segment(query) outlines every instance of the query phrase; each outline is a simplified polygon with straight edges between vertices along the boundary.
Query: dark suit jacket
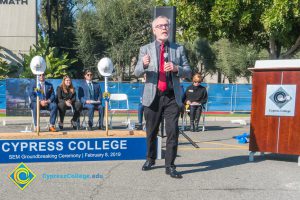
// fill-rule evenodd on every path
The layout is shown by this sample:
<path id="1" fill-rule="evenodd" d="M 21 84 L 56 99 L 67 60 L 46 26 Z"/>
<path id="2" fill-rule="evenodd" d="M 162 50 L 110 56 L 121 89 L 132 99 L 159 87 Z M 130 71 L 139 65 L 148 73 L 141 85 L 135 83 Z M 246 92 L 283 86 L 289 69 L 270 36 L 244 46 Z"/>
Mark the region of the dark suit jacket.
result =
<path id="1" fill-rule="evenodd" d="M 95 98 L 91 99 L 89 93 L 89 89 L 88 85 L 86 81 L 84 81 L 82 85 L 78 87 L 78 97 L 80 101 L 84 106 L 87 99 L 88 100 L 100 101 L 100 105 L 102 102 L 102 92 L 99 84 L 94 82 L 92 82 L 94 93 L 94 97 Z"/>
<path id="2" fill-rule="evenodd" d="M 55 102 L 55 93 L 53 87 L 54 86 L 50 83 L 46 81 L 45 82 L 45 96 L 46 100 L 50 100 L 52 102 L 50 103 Z M 34 87 L 32 92 L 30 96 L 31 102 L 32 103 L 36 103 L 36 97 L 37 95 L 35 91 L 34 92 L 35 87 Z M 36 83 L 35 84 L 36 86 Z"/>
<path id="3" fill-rule="evenodd" d="M 71 100 L 73 104 L 74 102 L 75 104 L 76 98 L 76 94 L 75 90 L 74 93 L 71 93 L 70 91 L 67 93 L 66 94 L 63 90 L 59 85 L 57 88 L 57 99 L 58 103 L 68 101 L 66 100 Z"/>

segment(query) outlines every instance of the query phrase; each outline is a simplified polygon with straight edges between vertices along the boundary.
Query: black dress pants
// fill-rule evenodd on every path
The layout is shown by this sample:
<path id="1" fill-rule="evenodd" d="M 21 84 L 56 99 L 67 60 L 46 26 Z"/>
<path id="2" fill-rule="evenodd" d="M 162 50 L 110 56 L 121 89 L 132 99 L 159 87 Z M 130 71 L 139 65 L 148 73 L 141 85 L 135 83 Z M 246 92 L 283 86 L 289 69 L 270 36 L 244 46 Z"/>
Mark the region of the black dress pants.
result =
<path id="1" fill-rule="evenodd" d="M 156 96 L 152 104 L 148 107 L 145 106 L 144 111 L 145 118 L 146 122 L 147 144 L 147 160 L 155 160 L 157 155 L 157 145 L 156 141 L 160 123 L 162 120 L 162 115 L 164 115 L 167 139 L 166 144 L 165 167 L 175 167 L 174 161 L 175 161 L 177 154 L 178 140 L 179 130 L 178 125 L 178 121 L 180 110 L 179 106 L 176 102 L 174 94 L 170 95 Z"/>
<path id="2" fill-rule="evenodd" d="M 70 109 L 70 107 L 68 107 L 64 101 L 62 101 L 58 103 L 58 107 L 60 119 L 60 123 L 61 121 L 63 124 L 65 115 L 67 109 Z M 82 104 L 80 102 L 76 101 L 76 102 L 72 104 L 74 111 L 73 117 L 72 120 L 76 122 L 77 122 L 78 118 L 79 120 L 80 113 L 82 109 Z"/>
<path id="3" fill-rule="evenodd" d="M 191 123 L 194 122 L 199 123 L 199 121 L 201 116 L 202 110 L 202 106 L 200 105 L 191 105 L 190 108 L 190 119 Z"/>

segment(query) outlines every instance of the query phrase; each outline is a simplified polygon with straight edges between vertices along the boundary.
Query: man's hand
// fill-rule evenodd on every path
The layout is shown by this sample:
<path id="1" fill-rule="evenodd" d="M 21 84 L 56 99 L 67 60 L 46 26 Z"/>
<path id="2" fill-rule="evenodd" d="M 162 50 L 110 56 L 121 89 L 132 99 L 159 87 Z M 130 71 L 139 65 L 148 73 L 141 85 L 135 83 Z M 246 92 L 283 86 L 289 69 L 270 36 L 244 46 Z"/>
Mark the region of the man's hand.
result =
<path id="1" fill-rule="evenodd" d="M 86 100 L 86 104 L 91 104 L 91 100 Z"/>
<path id="2" fill-rule="evenodd" d="M 147 68 L 150 62 L 150 57 L 147 53 L 143 58 L 143 64 L 144 68 Z"/>
<path id="3" fill-rule="evenodd" d="M 178 66 L 173 64 L 172 62 L 166 62 L 164 65 L 164 70 L 167 72 L 178 72 Z"/>

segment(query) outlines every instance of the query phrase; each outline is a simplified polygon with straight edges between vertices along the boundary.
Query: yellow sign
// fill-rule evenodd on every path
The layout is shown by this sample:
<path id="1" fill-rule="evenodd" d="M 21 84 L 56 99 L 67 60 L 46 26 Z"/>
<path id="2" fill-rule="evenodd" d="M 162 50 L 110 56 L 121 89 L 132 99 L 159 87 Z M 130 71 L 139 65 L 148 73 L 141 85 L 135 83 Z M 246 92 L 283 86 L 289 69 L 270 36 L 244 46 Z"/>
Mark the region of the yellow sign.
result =
<path id="1" fill-rule="evenodd" d="M 24 163 L 20 163 L 9 175 L 9 179 L 13 181 L 21 190 L 24 190 L 36 177 L 36 176 Z"/>

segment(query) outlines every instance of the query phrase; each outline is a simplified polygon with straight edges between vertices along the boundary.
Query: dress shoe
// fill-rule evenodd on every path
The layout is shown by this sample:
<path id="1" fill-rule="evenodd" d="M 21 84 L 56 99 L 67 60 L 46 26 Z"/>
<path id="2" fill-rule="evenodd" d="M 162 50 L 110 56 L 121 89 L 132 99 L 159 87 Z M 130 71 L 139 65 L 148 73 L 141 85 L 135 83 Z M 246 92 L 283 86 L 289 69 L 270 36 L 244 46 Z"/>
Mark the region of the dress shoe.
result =
<path id="1" fill-rule="evenodd" d="M 137 130 L 143 130 L 143 125 L 138 125 L 137 128 Z"/>
<path id="2" fill-rule="evenodd" d="M 155 161 L 151 161 L 147 160 L 142 167 L 142 171 L 146 171 L 152 169 L 152 165 L 153 167 L 155 165 Z"/>
<path id="3" fill-rule="evenodd" d="M 87 131 L 92 131 L 93 130 L 91 126 L 89 126 L 85 129 L 87 129 Z"/>
<path id="4" fill-rule="evenodd" d="M 75 131 L 77 128 L 77 122 L 72 119 L 71 121 L 71 125 Z"/>
<path id="5" fill-rule="evenodd" d="M 195 132 L 199 132 L 200 130 L 199 126 L 199 122 L 197 120 L 195 123 Z"/>
<path id="6" fill-rule="evenodd" d="M 167 167 L 166 170 L 166 174 L 171 176 L 173 178 L 178 178 L 178 179 L 182 178 L 182 175 L 178 172 L 176 171 L 175 167 Z"/>
<path id="7" fill-rule="evenodd" d="M 56 132 L 56 128 L 54 126 L 50 126 L 49 129 L 50 132 Z"/>
<path id="8" fill-rule="evenodd" d="M 63 123 L 59 123 L 58 127 L 59 127 L 60 130 L 63 130 Z"/>

